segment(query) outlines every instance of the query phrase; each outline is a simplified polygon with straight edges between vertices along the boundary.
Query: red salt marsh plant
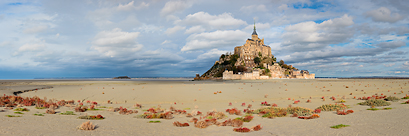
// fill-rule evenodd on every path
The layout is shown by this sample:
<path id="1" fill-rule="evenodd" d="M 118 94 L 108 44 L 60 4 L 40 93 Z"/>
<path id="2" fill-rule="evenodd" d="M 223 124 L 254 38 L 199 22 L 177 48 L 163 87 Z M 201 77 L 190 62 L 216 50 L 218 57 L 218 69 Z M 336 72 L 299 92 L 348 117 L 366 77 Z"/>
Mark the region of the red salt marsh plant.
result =
<path id="1" fill-rule="evenodd" d="M 236 108 L 231 108 L 233 109 L 226 109 L 226 113 L 227 112 L 231 115 L 235 114 L 236 115 L 241 115 L 241 111 Z"/>
<path id="2" fill-rule="evenodd" d="M 269 104 L 265 101 L 266 102 L 261 102 L 261 105 L 264 106 L 270 106 L 270 104 Z"/>
<path id="3" fill-rule="evenodd" d="M 233 131 L 238 132 L 245 133 L 246 132 L 250 132 L 250 129 L 245 127 L 241 127 L 239 128 L 234 128 Z"/>
<path id="4" fill-rule="evenodd" d="M 313 119 L 321 117 L 317 114 L 314 114 L 310 116 L 303 116 L 297 117 L 300 119 Z"/>
<path id="5" fill-rule="evenodd" d="M 252 105 L 250 103 L 247 108 L 252 108 Z"/>
<path id="6" fill-rule="evenodd" d="M 243 112 L 247 114 L 251 114 L 255 111 L 254 110 L 248 109 L 244 109 Z"/>
<path id="7" fill-rule="evenodd" d="M 74 109 L 76 113 L 77 112 L 84 112 L 88 109 L 87 108 L 86 106 L 79 106 Z"/>
<path id="8" fill-rule="evenodd" d="M 258 131 L 262 129 L 263 128 L 260 124 L 258 125 L 257 125 L 251 128 L 251 130 L 256 131 Z"/>
<path id="9" fill-rule="evenodd" d="M 246 104 L 244 103 L 242 103 L 243 108 Z"/>
<path id="10" fill-rule="evenodd" d="M 337 113 L 337 115 L 345 115 L 355 112 L 352 110 L 347 110 L 346 113 L 344 109 L 343 111 L 338 110 Z"/>
<path id="11" fill-rule="evenodd" d="M 177 127 L 186 127 L 190 125 L 187 123 L 181 123 L 177 121 L 172 123 L 174 124 L 173 125 Z"/>

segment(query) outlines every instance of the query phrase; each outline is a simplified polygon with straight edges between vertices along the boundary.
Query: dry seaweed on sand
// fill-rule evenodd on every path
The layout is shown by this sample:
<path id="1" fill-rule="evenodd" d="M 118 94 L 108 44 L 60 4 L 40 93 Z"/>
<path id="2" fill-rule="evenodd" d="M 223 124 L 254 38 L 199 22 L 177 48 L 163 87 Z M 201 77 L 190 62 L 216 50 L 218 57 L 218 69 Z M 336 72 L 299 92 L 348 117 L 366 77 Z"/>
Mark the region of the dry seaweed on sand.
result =
<path id="1" fill-rule="evenodd" d="M 94 125 L 89 121 L 86 122 L 82 123 L 81 125 L 77 127 L 78 129 L 83 130 L 93 130 L 97 127 Z"/>

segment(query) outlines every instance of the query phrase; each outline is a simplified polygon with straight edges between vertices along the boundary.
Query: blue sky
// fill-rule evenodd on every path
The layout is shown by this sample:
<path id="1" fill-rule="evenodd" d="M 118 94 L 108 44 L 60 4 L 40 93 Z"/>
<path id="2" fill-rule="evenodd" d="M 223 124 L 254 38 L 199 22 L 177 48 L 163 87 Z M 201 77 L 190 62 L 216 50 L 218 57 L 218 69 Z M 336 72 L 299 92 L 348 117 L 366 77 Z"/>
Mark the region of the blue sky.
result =
<path id="1" fill-rule="evenodd" d="M 211 67 L 221 54 L 233 51 L 234 47 L 243 45 L 246 39 L 251 37 L 254 19 L 256 21 L 257 33 L 272 49 L 272 54 L 279 59 L 300 69 L 306 69 L 320 77 L 387 76 L 409 76 L 408 42 L 409 38 L 409 1 L 399 0 L 322 1 L 318 0 L 257 0 L 253 1 L 243 0 L 173 0 L 169 1 L 159 0 L 115 0 L 111 1 L 99 0 L 6 0 L 0 2 L 0 32 L 0 79 L 22 79 L 64 77 L 112 77 L 122 75 L 134 77 L 193 77 L 196 73 L 203 74 Z"/>

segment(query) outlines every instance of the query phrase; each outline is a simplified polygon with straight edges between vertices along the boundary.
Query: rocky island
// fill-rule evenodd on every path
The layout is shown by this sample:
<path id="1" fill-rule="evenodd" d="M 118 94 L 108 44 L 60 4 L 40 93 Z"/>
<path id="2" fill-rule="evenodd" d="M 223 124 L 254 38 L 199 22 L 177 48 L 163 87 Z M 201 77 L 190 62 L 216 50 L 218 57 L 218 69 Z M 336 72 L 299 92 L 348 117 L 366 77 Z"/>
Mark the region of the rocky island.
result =
<path id="1" fill-rule="evenodd" d="M 283 60 L 277 61 L 276 57 L 271 53 L 271 47 L 264 44 L 264 38 L 260 39 L 257 34 L 255 24 L 251 39 L 247 39 L 245 45 L 234 47 L 234 54 L 230 53 L 222 54 L 219 59 L 209 70 L 205 72 L 202 76 L 196 75 L 195 80 L 216 79 L 222 79 L 226 80 L 237 79 L 280 79 L 285 78 L 308 79 L 315 79 L 315 74 L 311 74 L 306 70 L 300 70 L 290 65 L 285 64 Z"/>

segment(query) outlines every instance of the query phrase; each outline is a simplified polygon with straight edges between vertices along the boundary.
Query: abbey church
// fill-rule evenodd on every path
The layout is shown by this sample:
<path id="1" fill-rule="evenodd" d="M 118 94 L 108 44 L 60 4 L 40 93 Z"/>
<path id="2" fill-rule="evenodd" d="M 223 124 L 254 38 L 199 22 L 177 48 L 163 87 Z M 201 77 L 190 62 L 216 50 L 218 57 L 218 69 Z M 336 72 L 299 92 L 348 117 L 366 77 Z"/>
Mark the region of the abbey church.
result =
<path id="1" fill-rule="evenodd" d="M 251 39 L 247 39 L 245 44 L 241 46 L 238 46 L 234 48 L 234 54 L 240 55 L 238 56 L 240 57 L 237 61 L 235 65 L 237 66 L 239 65 L 243 65 L 247 67 L 256 67 L 256 65 L 253 60 L 257 57 L 262 58 L 266 57 L 268 58 L 272 58 L 271 49 L 269 46 L 264 45 L 264 38 L 260 40 L 257 34 L 255 26 L 254 27 L 254 28 Z"/>

